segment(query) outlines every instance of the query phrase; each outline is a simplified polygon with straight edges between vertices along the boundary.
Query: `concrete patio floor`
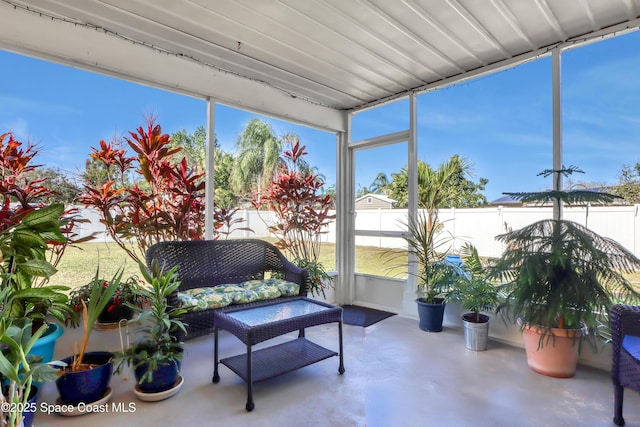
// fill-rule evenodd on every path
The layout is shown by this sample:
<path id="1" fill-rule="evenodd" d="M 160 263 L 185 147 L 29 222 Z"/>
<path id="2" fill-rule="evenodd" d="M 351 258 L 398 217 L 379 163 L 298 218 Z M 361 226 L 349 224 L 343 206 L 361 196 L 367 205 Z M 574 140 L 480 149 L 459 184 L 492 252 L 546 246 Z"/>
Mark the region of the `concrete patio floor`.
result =
<path id="1" fill-rule="evenodd" d="M 610 373 L 581 365 L 573 379 L 555 379 L 536 374 L 527 367 L 524 350 L 491 340 L 488 351 L 476 353 L 465 349 L 461 329 L 448 327 L 441 333 L 427 333 L 418 329 L 417 320 L 394 316 L 367 328 L 344 325 L 345 375 L 338 375 L 338 358 L 334 357 L 283 376 L 256 384 L 254 388 L 255 410 L 245 412 L 246 384 L 223 365 L 220 369 L 221 381 L 217 385 L 211 382 L 213 367 L 213 337 L 205 337 L 187 342 L 182 374 L 186 382 L 178 394 L 167 400 L 151 403 L 138 401 L 133 392 L 133 378 L 129 375 L 114 376 L 111 385 L 113 391 L 112 402 L 133 403 L 134 412 L 115 412 L 90 414 L 74 417 L 64 417 L 55 414 L 37 413 L 34 427 L 63 426 L 90 426 L 95 427 L 119 425 L 152 426 L 359 426 L 375 427 L 426 426 L 612 426 L 613 396 Z M 337 326 L 333 324 L 307 329 L 307 338 L 331 349 L 338 349 Z M 625 395 L 625 417 L 628 426 L 640 426 L 640 395 L 628 390 Z M 244 344 L 224 331 L 220 336 L 221 358 L 244 352 Z M 55 403 L 57 392 L 53 383 L 44 384 L 39 405 Z M 291 334 L 262 344 L 271 345 L 297 336 Z"/>

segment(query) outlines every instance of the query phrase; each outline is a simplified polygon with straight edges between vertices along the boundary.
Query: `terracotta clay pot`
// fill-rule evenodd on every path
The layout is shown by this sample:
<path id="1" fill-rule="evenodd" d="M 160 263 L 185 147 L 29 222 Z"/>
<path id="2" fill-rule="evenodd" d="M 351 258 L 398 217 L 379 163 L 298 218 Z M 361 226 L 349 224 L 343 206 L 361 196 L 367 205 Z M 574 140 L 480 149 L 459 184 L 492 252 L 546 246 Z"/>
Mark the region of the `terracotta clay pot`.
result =
<path id="1" fill-rule="evenodd" d="M 582 332 L 580 329 L 565 329 L 551 328 L 551 335 L 549 333 L 543 337 L 543 330 L 536 326 L 525 326 L 523 330 L 524 343 L 529 367 L 536 372 L 548 376 L 559 378 L 569 378 L 575 375 Z"/>

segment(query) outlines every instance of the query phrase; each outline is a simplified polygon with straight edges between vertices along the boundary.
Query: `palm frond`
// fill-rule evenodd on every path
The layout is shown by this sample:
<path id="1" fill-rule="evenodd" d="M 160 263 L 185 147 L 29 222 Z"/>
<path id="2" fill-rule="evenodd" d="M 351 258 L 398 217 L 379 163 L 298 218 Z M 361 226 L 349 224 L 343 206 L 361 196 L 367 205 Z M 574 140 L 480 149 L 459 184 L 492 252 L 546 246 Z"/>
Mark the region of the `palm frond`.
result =
<path id="1" fill-rule="evenodd" d="M 502 193 L 518 200 L 527 203 L 539 203 L 552 202 L 558 200 L 569 206 L 582 205 L 589 203 L 597 204 L 598 203 L 609 203 L 616 199 L 621 197 L 616 195 L 595 190 L 589 190 L 582 189 L 569 191 L 557 190 L 550 190 L 535 192 L 526 192 Z"/>

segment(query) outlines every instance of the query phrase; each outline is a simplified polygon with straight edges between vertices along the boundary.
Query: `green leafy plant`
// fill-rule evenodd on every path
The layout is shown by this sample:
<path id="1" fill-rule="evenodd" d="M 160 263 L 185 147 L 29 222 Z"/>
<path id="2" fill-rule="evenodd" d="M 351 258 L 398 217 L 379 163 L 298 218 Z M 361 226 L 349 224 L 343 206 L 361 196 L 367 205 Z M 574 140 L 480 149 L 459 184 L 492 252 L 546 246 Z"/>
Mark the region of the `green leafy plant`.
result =
<path id="1" fill-rule="evenodd" d="M 540 345 L 552 335 L 551 328 L 579 329 L 586 327 L 594 333 L 615 302 L 630 302 L 638 300 L 638 294 L 623 274 L 639 270 L 640 260 L 618 243 L 574 222 L 562 219 L 558 213 L 555 218 L 543 220 L 497 237 L 507 247 L 492 268 L 492 276 L 505 282 L 499 287 L 506 297 L 505 302 L 497 309 L 511 319 L 522 318 L 522 328 L 536 324 L 543 332 Z M 560 177 L 583 172 L 572 166 L 558 170 L 546 170 L 539 174 L 546 177 L 554 174 L 557 181 L 554 190 L 532 193 L 504 193 L 526 202 L 553 202 L 557 206 L 589 203 L 609 202 L 617 196 L 611 194 L 586 190 L 562 191 L 559 184 Z"/>
<path id="2" fill-rule="evenodd" d="M 4 316 L 0 317 L 0 402 L 2 406 L 0 413 L 0 425 L 10 427 L 20 427 L 23 417 L 23 412 L 9 409 L 14 408 L 27 408 L 33 382 L 54 381 L 57 377 L 57 366 L 62 362 L 41 363 L 42 357 L 28 354 L 36 342 L 43 334 L 46 328 L 39 328 L 33 335 L 31 320 L 27 319 L 20 323 Z"/>
<path id="3" fill-rule="evenodd" d="M 32 210 L 24 216 L 18 224 L 11 228 L 6 228 L 0 232 L 0 243 L 2 250 L 2 287 L 10 290 L 6 297 L 6 315 L 13 318 L 27 317 L 33 320 L 44 321 L 47 313 L 64 322 L 67 317 L 71 318 L 75 315 L 66 304 L 68 287 L 49 285 L 34 286 L 34 281 L 38 278 L 48 278 L 56 272 L 54 266 L 48 261 L 46 252 L 49 244 L 66 243 L 66 237 L 59 231 L 63 222 L 59 219 L 65 208 L 60 204 L 54 204 L 49 206 Z"/>
<path id="4" fill-rule="evenodd" d="M 282 153 L 280 171 L 268 186 L 257 195 L 252 203 L 257 209 L 266 208 L 275 214 L 276 221 L 268 226 L 269 231 L 277 237 L 276 246 L 286 251 L 299 267 L 308 269 L 310 278 L 309 289 L 313 295 L 325 295 L 325 288 L 331 286 L 329 276 L 319 260 L 321 237 L 327 230 L 328 223 L 336 216 L 330 213 L 333 203 L 330 195 L 320 193 L 324 184 L 317 174 L 309 167 L 304 158 L 307 152 L 297 139 L 290 135 L 285 137 L 285 141 L 291 148 Z"/>
<path id="5" fill-rule="evenodd" d="M 152 382 L 154 373 L 159 366 L 182 360 L 183 343 L 179 342 L 175 337 L 175 332 L 187 333 L 184 325 L 177 317 L 185 313 L 189 307 L 174 308 L 168 305 L 167 299 L 170 294 L 179 288 L 180 282 L 176 273 L 178 265 L 165 273 L 155 260 L 149 271 L 144 264 L 140 264 L 140 270 L 148 285 L 136 284 L 134 292 L 149 303 L 150 309 L 144 310 L 138 306 L 129 304 L 132 309 L 139 313 L 139 318 L 141 338 L 116 356 L 116 372 L 120 372 L 124 365 L 131 366 L 135 369 L 141 367 L 146 368 L 143 375 L 139 378 L 139 383 Z"/>
<path id="6" fill-rule="evenodd" d="M 460 251 L 463 261 L 462 269 L 465 274 L 457 276 L 453 289 L 449 296 L 452 301 L 456 301 L 462 303 L 463 309 L 473 313 L 473 319 L 477 322 L 481 321 L 480 311 L 488 312 L 495 310 L 499 303 L 499 295 L 496 285 L 489 279 L 487 270 L 483 265 L 478 253 L 477 248 L 470 243 L 466 243 Z"/>
<path id="7" fill-rule="evenodd" d="M 1 288 L 11 290 L 5 294 L 6 315 L 13 318 L 28 317 L 40 325 L 49 313 L 62 322 L 67 317 L 76 315 L 66 305 L 67 296 L 65 292 L 69 288 L 62 286 L 44 285 L 56 271 L 55 267 L 74 236 L 72 230 L 77 220 L 73 210 L 66 210 L 61 203 L 46 204 L 53 194 L 44 184 L 46 180 L 31 178 L 38 167 L 31 163 L 38 152 L 30 145 L 25 145 L 14 139 L 10 133 L 0 134 L 0 260 Z"/>
<path id="8" fill-rule="evenodd" d="M 83 335 L 79 350 L 70 368 L 72 372 L 86 369 L 84 362 L 84 357 L 91 333 L 99 315 L 111 301 L 112 298 L 120 284 L 124 269 L 120 268 L 105 287 L 105 281 L 100 278 L 98 268 L 91 286 L 91 292 L 87 301 L 81 300 L 82 309 Z"/>
<path id="9" fill-rule="evenodd" d="M 140 307 L 144 304 L 145 300 L 135 292 L 135 287 L 139 280 L 138 276 L 134 275 L 122 280 L 120 280 L 118 286 L 110 300 L 107 303 L 103 310 L 98 316 L 98 322 L 105 315 L 115 311 L 119 308 L 126 307 L 127 303 Z M 95 286 L 96 281 L 95 277 L 92 281 L 86 284 L 72 289 L 69 295 L 69 299 L 66 304 L 78 313 L 82 313 L 82 302 L 88 303 Z M 112 281 L 101 278 L 96 280 L 101 283 L 103 287 L 108 287 Z M 79 322 L 72 322 L 72 319 L 68 319 L 67 325 L 78 326 Z"/>
<path id="10" fill-rule="evenodd" d="M 404 237 L 408 247 L 408 254 L 413 255 L 417 269 L 418 288 L 416 292 L 419 298 L 428 303 L 437 303 L 441 297 L 444 302 L 455 280 L 456 275 L 454 267 L 443 262 L 453 243 L 453 236 L 443 230 L 443 225 L 438 219 L 436 214 L 431 216 L 425 211 L 419 211 L 415 217 L 411 218 L 404 224 L 407 228 L 408 236 Z"/>

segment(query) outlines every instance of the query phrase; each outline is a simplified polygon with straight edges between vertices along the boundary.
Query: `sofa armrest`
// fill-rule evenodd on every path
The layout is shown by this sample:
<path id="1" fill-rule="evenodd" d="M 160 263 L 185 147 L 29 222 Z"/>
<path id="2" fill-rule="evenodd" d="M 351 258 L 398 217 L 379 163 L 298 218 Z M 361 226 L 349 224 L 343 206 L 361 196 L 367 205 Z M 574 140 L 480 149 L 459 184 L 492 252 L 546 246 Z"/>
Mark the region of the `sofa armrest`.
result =
<path id="1" fill-rule="evenodd" d="M 283 274 L 285 280 L 296 283 L 300 285 L 300 289 L 299 296 L 307 296 L 308 292 L 308 288 L 309 274 L 307 270 L 299 267 L 287 259 L 283 256 L 281 256 L 282 271 L 278 271 Z"/>
<path id="2" fill-rule="evenodd" d="M 620 360 L 623 340 L 626 335 L 640 336 L 640 306 L 634 306 L 617 304 L 610 311 L 611 332 L 613 349 L 612 350 L 612 376 L 614 384 L 618 384 L 618 377 L 620 369 Z"/>
<path id="3" fill-rule="evenodd" d="M 640 336 L 640 306 L 634 306 L 617 304 L 612 309 L 610 315 L 612 334 L 612 340 L 616 343 L 620 343 L 625 335 L 631 335 Z"/>

